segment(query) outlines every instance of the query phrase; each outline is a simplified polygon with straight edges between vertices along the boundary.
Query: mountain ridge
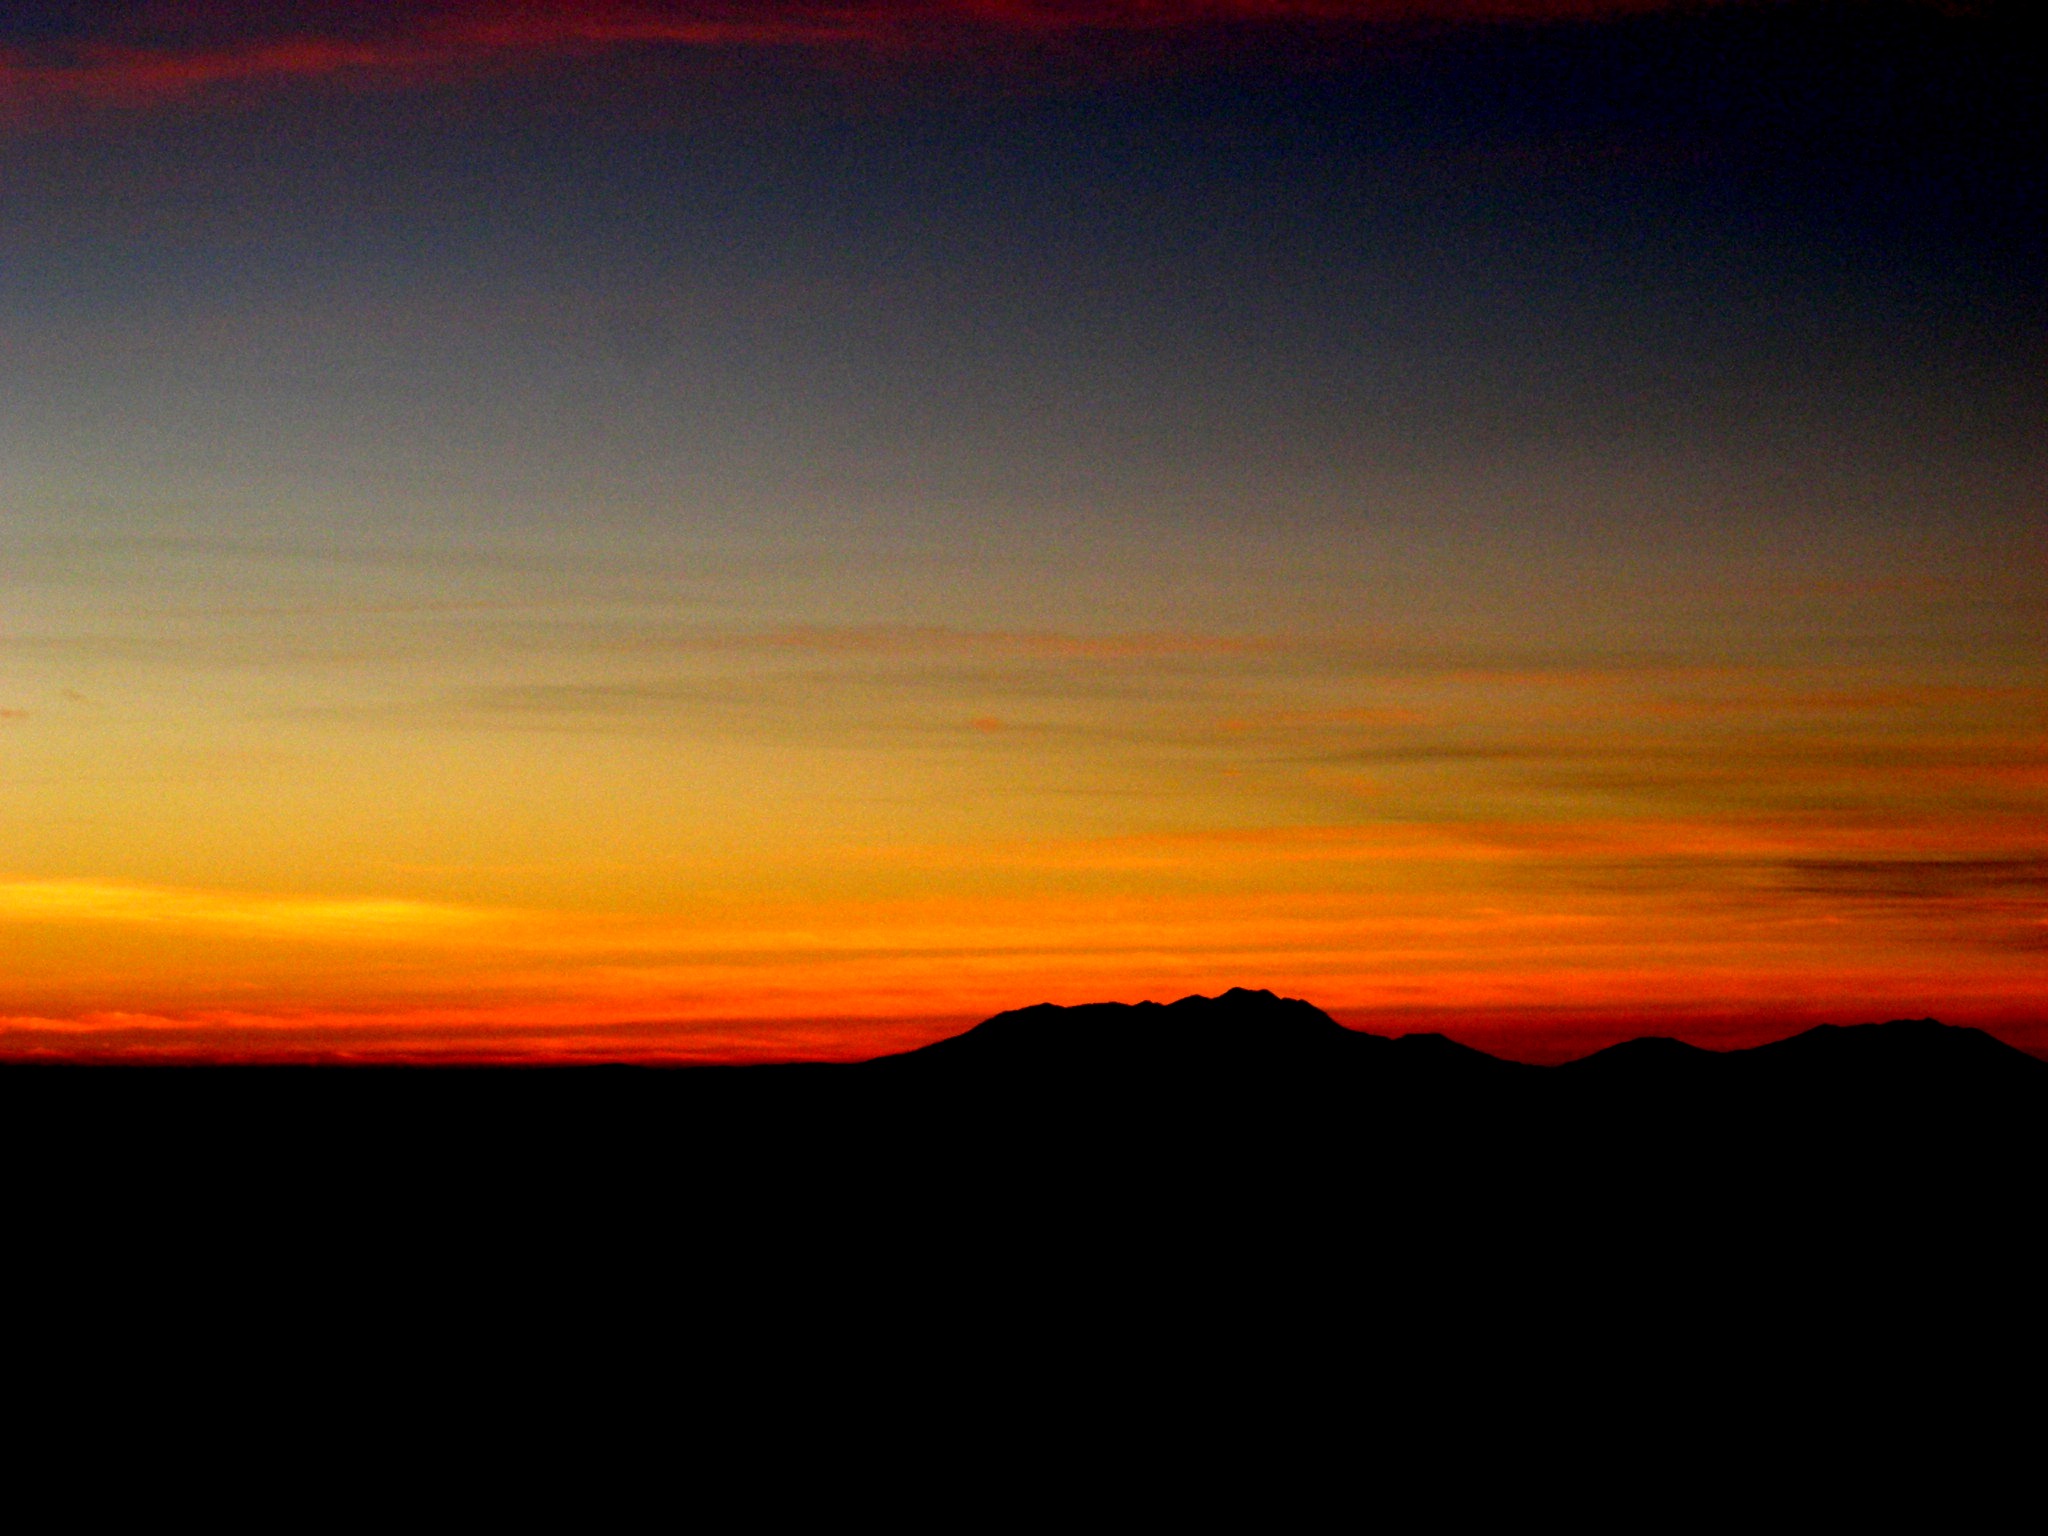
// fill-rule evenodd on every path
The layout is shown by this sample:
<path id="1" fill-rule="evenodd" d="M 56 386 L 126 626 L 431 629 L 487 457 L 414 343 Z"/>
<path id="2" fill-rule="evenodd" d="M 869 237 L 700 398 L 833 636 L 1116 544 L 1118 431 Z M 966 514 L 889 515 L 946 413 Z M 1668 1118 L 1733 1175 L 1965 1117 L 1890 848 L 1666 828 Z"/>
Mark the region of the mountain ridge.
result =
<path id="1" fill-rule="evenodd" d="M 21 1069 L 0 1073 L 0 1150 L 45 1196 L 84 1209 L 260 1211 L 399 1210 L 431 1229 L 451 1210 L 474 1209 L 513 1232 L 538 1208 L 573 1223 L 594 1207 L 623 1229 L 687 1233 L 758 1220 L 854 1238 L 882 1222 L 909 1244 L 967 1225 L 1006 1245 L 1016 1230 L 1086 1231 L 1113 1243 L 1163 1221 L 1190 1235 L 1236 1230 L 1247 1243 L 1308 1240 L 1358 1254 L 1437 1244 L 1584 1244 L 1623 1253 L 1647 1222 L 1683 1248 L 1715 1230 L 1767 1245 L 1915 1231 L 1932 1247 L 2028 1231 L 2048 1148 L 2048 1065 L 1981 1032 L 1920 1020 L 1818 1028 L 1770 1045 L 1722 1053 L 1648 1036 L 1555 1068 L 1505 1061 L 1436 1034 L 1377 1036 L 1347 1028 L 1303 1000 L 1241 989 L 1162 1004 L 1039 1005 L 998 1014 L 948 1041 L 864 1063 L 660 1070 Z"/>
<path id="2" fill-rule="evenodd" d="M 1003 1011 L 961 1033 L 919 1048 L 854 1064 L 861 1067 L 927 1067 L 937 1063 L 1042 1070 L 1050 1053 L 1084 1047 L 1116 1058 L 1141 1047 L 1213 1055 L 1222 1047 L 1236 1047 L 1239 1065 L 1298 1055 L 1363 1058 L 1390 1048 L 1484 1070 L 1594 1078 L 1614 1075 L 1716 1071 L 1731 1064 L 1838 1061 L 1876 1056 L 1974 1063 L 2040 1077 L 2048 1085 L 2048 1063 L 1971 1026 L 1950 1026 L 1930 1017 L 1845 1025 L 1823 1024 L 1762 1044 L 1718 1050 L 1665 1036 L 1639 1036 L 1554 1065 L 1541 1066 L 1501 1058 L 1433 1031 L 1386 1036 L 1350 1028 L 1303 999 L 1282 997 L 1268 990 L 1235 987 L 1214 996 L 1193 993 L 1171 1002 L 1039 1004 Z"/>

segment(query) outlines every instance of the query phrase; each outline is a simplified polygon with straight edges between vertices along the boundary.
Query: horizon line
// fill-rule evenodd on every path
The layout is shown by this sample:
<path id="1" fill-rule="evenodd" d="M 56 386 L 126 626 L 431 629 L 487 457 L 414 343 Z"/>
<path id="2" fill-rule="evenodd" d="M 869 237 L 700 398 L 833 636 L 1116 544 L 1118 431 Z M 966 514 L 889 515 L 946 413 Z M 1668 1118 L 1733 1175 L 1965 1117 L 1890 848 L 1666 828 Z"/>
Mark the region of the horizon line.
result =
<path id="1" fill-rule="evenodd" d="M 472 1047 L 421 1048 L 428 1026 L 406 1031 L 410 1040 L 385 1035 L 382 1045 L 368 1029 L 354 1046 L 336 1042 L 330 1031 L 325 1041 L 225 1049 L 188 1039 L 110 1049 L 64 1049 L 53 1043 L 10 1050 L 7 1036 L 30 1032 L 0 1025 L 0 1070 L 50 1068 L 426 1070 L 475 1071 L 626 1068 L 641 1071 L 855 1066 L 906 1054 L 968 1033 L 992 1019 L 1039 1008 L 1168 1007 L 1191 1000 L 1213 1001 L 1237 990 L 1307 1004 L 1347 1031 L 1382 1039 L 1440 1038 L 1500 1061 L 1541 1068 L 1569 1065 L 1623 1045 L 1665 1040 L 1710 1054 L 1733 1055 L 1830 1029 L 1865 1029 L 1911 1022 L 1985 1036 L 2048 1063 L 2048 1020 L 1950 1023 L 1935 1015 L 1753 1022 L 1737 1031 L 1664 1031 L 1628 1033 L 1612 1030 L 1510 1034 L 1457 1027 L 1390 1032 L 1363 1027 L 1340 1016 L 1363 1010 L 1331 1009 L 1261 988 L 1232 987 L 1215 994 L 1192 993 L 1164 1002 L 1029 1003 L 963 1022 L 964 1016 L 910 1016 L 900 1019 L 790 1020 L 814 1030 L 835 1023 L 851 1034 L 892 1036 L 884 1048 L 861 1054 L 738 1054 L 628 1046 L 623 1039 L 665 1026 L 663 1020 L 591 1026 L 579 1049 L 576 1030 L 554 1025 L 500 1025 L 498 1034 L 526 1035 L 533 1043 L 525 1048 L 476 1040 Z M 701 1032 L 723 1023 L 755 1037 L 773 1030 L 775 1020 L 690 1021 L 681 1028 Z M 1516 1040 L 1537 1050 L 1508 1053 L 1498 1047 Z M 159 1026 L 136 1033 L 173 1033 Z"/>

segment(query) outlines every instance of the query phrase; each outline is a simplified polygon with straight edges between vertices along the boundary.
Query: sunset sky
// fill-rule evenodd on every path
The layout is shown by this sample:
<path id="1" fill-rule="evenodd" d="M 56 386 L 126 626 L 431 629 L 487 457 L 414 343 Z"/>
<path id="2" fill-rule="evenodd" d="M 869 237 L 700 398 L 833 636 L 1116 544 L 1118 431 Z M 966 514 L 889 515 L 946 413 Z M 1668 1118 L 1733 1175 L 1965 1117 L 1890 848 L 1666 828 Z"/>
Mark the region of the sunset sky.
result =
<path id="1" fill-rule="evenodd" d="M 1270 987 L 1373 1031 L 1431 1030 L 1534 1061 L 1649 1032 L 1740 1045 L 1819 1023 L 1934 1014 L 2048 1054 L 2048 75 L 2016 4 L 1478 0 L 217 0 L 18 0 L 0 12 L 0 1057 L 844 1059 L 923 1042 L 1006 1007 Z"/>

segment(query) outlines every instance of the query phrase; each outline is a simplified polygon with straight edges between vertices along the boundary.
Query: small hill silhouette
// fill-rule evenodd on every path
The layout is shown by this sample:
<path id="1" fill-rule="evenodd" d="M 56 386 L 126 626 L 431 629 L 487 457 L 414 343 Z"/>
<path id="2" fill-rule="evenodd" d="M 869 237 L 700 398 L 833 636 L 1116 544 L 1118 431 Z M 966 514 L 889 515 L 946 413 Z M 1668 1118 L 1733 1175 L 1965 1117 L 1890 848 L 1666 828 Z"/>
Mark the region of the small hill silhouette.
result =
<path id="1" fill-rule="evenodd" d="M 881 1062 L 927 1068 L 971 1065 L 978 1068 L 1042 1070 L 1080 1063 L 1155 1064 L 1168 1059 L 1302 1062 L 1324 1059 L 1363 1040 L 1305 1001 L 1239 988 L 1217 997 L 1189 996 L 1169 1005 L 1104 1003 L 1065 1007 L 1046 1003 L 998 1014 L 963 1034 Z"/>
<path id="2" fill-rule="evenodd" d="M 869 1070 L 931 1077 L 950 1074 L 1082 1083 L 1150 1077 L 1282 1081 L 1306 1087 L 1321 1073 L 1356 1079 L 1375 1073 L 1447 1075 L 1489 1079 L 1528 1070 L 1432 1034 L 1384 1038 L 1348 1029 L 1308 1002 L 1239 987 L 1216 997 L 1189 996 L 1172 1003 L 1038 1005 L 997 1015 L 965 1033 L 909 1053 L 868 1062 Z"/>

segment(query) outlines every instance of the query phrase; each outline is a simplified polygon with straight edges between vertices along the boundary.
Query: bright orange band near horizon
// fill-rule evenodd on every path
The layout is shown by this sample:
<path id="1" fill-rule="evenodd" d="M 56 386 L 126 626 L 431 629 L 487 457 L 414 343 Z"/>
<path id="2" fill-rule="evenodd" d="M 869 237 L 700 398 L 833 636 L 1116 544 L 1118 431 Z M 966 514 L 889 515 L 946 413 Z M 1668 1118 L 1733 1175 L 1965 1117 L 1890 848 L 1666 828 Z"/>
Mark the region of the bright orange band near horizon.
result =
<path id="1" fill-rule="evenodd" d="M 11 766 L 42 787 L 45 826 L 100 827 L 96 849 L 44 837 L 45 866 L 0 878 L 6 1056 L 200 1060 L 705 1061 L 860 1058 L 925 1042 L 1008 1007 L 1270 987 L 1374 1031 L 1438 1030 L 1505 1055 L 1548 1061 L 1646 1032 L 1743 1045 L 1814 1023 L 1932 1015 L 2041 1050 L 2048 838 L 2040 689 L 2018 682 L 1916 683 L 1806 666 L 1512 667 L 1425 663 L 1385 642 L 865 630 L 690 638 L 663 648 L 663 683 L 612 678 L 550 693 L 510 682 L 455 703 L 338 711 L 238 738 L 232 717 L 185 726 L 100 697 L 7 722 Z M 125 784 L 88 764 L 136 760 L 142 744 L 185 777 Z M 413 857 L 375 881 L 362 872 L 396 844 Z M 308 848 L 354 870 L 309 879 Z M 216 879 L 166 878 L 211 863 Z"/>

